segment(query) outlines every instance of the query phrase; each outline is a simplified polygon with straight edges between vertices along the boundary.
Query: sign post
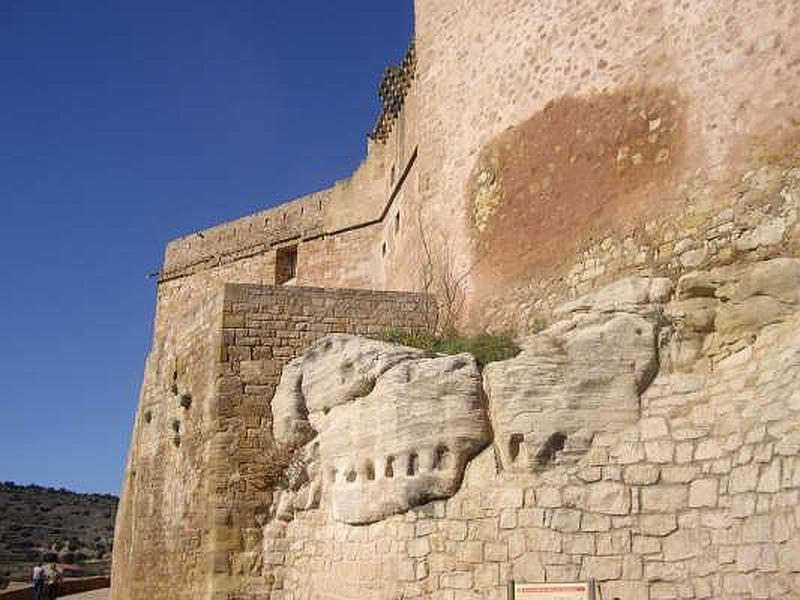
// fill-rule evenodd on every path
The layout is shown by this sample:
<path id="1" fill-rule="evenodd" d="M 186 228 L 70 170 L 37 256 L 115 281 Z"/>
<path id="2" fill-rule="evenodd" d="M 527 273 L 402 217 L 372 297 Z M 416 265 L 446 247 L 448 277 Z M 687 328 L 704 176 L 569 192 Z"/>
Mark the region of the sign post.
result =
<path id="1" fill-rule="evenodd" d="M 598 600 L 596 583 L 594 579 L 590 579 L 584 582 L 568 583 L 524 583 L 511 580 L 508 585 L 508 600 Z"/>

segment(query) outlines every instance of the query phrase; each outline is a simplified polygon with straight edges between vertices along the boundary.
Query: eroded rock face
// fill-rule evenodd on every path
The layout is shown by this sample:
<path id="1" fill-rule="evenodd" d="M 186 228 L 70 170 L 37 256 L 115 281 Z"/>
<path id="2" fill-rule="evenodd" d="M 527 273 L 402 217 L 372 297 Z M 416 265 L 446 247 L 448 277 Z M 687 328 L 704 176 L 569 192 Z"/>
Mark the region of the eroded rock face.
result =
<path id="1" fill-rule="evenodd" d="M 310 413 L 325 413 L 334 407 L 367 395 L 372 389 L 380 376 L 395 364 L 414 358 L 420 358 L 425 354 L 420 350 L 350 335 L 336 334 L 325 337 L 316 343 L 299 358 L 288 363 L 284 368 L 272 404 L 274 436 L 279 442 L 286 443 L 314 435 L 308 419 Z"/>
<path id="2" fill-rule="evenodd" d="M 334 518 L 345 523 L 358 524 L 376 521 L 436 498 L 447 498 L 459 488 L 466 463 L 491 441 L 491 433 L 482 394 L 480 376 L 474 358 L 467 354 L 429 358 L 417 350 L 350 336 L 332 336 L 321 341 L 286 369 L 273 401 L 274 435 L 281 442 L 304 442 L 317 453 L 309 470 L 319 475 L 297 493 L 304 494 L 304 501 L 294 503 L 296 509 L 315 494 L 314 488 L 321 485 L 323 497 L 329 498 Z"/>
<path id="3" fill-rule="evenodd" d="M 580 454 L 587 449 L 595 433 L 618 430 L 639 419 L 640 395 L 654 377 L 658 367 L 658 335 L 663 322 L 663 305 L 669 298 L 671 287 L 669 280 L 658 278 L 628 278 L 560 307 L 555 314 L 560 320 L 524 343 L 522 352 L 513 359 L 488 365 L 484 373 L 484 385 L 489 401 L 496 446 L 502 467 L 514 471 L 533 471 L 545 468 L 557 455 L 562 461 L 572 454 Z"/>
<path id="4" fill-rule="evenodd" d="M 679 371 L 695 367 L 699 361 L 712 365 L 750 347 L 763 328 L 782 322 L 797 310 L 800 299 L 800 260 L 792 258 L 777 258 L 757 263 L 742 264 L 689 273 L 679 279 L 675 299 L 669 307 L 669 316 L 676 329 L 666 357 L 672 370 Z"/>

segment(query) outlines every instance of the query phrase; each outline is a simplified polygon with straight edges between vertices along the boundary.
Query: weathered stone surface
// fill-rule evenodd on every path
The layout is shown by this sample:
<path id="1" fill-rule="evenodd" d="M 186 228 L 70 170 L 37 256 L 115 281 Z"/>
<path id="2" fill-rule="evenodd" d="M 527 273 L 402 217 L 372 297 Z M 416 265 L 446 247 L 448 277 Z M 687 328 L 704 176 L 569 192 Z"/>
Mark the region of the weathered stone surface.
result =
<path id="1" fill-rule="evenodd" d="M 800 301 L 800 260 L 793 258 L 777 258 L 753 264 L 741 264 L 685 274 L 678 282 L 676 301 L 670 305 L 669 313 L 676 323 L 678 335 L 673 339 L 670 351 L 672 364 L 678 368 L 689 367 L 702 356 L 706 357 L 720 355 L 719 364 L 724 367 L 735 367 L 749 358 L 750 344 L 764 327 L 782 322 L 795 312 Z M 739 340 L 747 340 L 749 345 L 743 348 L 736 345 Z"/>
<path id="2" fill-rule="evenodd" d="M 285 366 L 272 402 L 274 436 L 283 443 L 291 441 L 296 434 L 308 433 L 308 413 L 326 412 L 335 406 L 346 403 L 369 394 L 379 377 L 394 365 L 411 358 L 419 358 L 424 354 L 419 350 L 355 336 L 338 334 L 328 336 L 317 342 L 301 356 Z"/>
<path id="3" fill-rule="evenodd" d="M 313 444 L 318 444 L 323 481 L 336 519 L 348 523 L 373 522 L 437 498 L 447 498 L 459 488 L 466 464 L 490 441 L 490 430 L 481 392 L 479 375 L 474 359 L 468 355 L 423 358 L 421 352 L 382 342 L 341 335 L 322 340 L 286 369 L 273 401 L 276 419 L 275 438 L 288 441 L 304 430 L 309 438 L 319 433 Z M 521 506 L 521 496 L 510 505 Z"/>
<path id="4" fill-rule="evenodd" d="M 656 340 L 660 326 L 661 304 L 669 297 L 670 281 L 662 279 L 631 278 L 620 281 L 561 307 L 555 312 L 563 319 L 526 342 L 521 353 L 513 359 L 488 365 L 484 374 L 484 384 L 489 399 L 496 444 L 503 467 L 508 470 L 530 471 L 545 468 L 555 457 L 585 451 L 596 431 L 614 431 L 639 419 L 639 394 L 647 387 L 658 367 Z"/>

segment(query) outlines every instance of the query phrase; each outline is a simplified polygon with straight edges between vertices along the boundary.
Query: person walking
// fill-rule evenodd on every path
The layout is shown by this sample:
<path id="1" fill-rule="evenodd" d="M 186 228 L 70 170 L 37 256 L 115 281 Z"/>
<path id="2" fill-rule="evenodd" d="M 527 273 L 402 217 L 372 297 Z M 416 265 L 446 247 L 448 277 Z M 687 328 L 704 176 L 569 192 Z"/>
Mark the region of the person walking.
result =
<path id="1" fill-rule="evenodd" d="M 44 590 L 46 578 L 46 574 L 42 562 L 38 562 L 34 567 L 32 576 L 33 588 L 33 600 L 44 600 Z"/>

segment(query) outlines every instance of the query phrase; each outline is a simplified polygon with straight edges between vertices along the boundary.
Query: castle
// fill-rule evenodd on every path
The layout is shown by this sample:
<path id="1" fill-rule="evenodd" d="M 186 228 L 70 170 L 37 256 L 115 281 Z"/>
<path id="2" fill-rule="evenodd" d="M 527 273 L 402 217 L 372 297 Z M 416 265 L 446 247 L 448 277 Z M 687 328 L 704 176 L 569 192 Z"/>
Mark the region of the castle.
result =
<path id="1" fill-rule="evenodd" d="M 590 2 L 415 0 L 415 38 L 401 64 L 388 68 L 379 89 L 383 110 L 368 138 L 366 158 L 352 176 L 329 189 L 170 242 L 160 274 L 152 349 L 147 362 L 117 521 L 112 592 L 115 599 L 140 598 L 505 598 L 507 580 L 563 582 L 596 577 L 605 598 L 783 598 L 800 596 L 800 402 L 791 382 L 800 374 L 800 266 L 800 130 L 800 4 L 787 0 Z M 353 338 L 391 328 L 423 330 L 432 325 L 470 330 L 511 330 L 527 341 L 519 357 L 478 370 L 470 363 L 401 353 Z M 303 448 L 289 458 L 294 475 L 274 471 L 286 446 L 301 431 Z M 394 444 L 370 439 L 364 423 L 375 423 Z M 363 367 L 372 387 L 358 391 L 351 374 Z M 405 479 L 399 483 L 387 460 L 401 454 Z M 400 408 L 429 418 L 413 425 L 403 421 Z M 427 427 L 435 445 L 418 451 Z M 364 444 L 357 466 L 344 464 Z M 392 379 L 402 363 L 409 381 Z"/>

